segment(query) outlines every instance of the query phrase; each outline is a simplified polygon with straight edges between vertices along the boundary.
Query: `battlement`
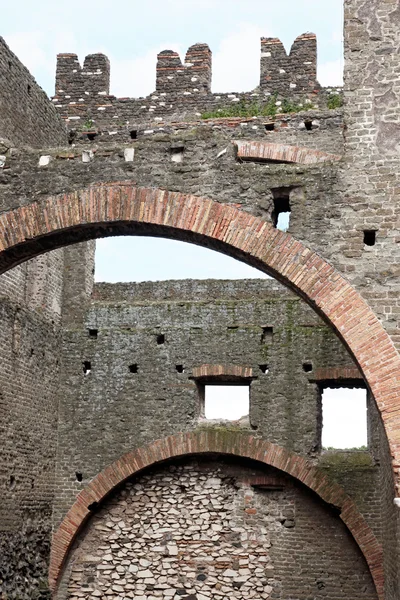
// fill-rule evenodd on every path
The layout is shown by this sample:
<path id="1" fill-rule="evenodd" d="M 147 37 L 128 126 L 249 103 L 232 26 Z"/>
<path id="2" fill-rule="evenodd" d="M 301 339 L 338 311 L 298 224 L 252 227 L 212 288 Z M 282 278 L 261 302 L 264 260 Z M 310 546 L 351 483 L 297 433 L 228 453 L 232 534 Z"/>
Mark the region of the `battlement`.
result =
<path id="1" fill-rule="evenodd" d="M 275 95 L 277 102 L 288 100 L 306 108 L 326 106 L 326 99 L 316 79 L 317 67 L 317 40 L 314 34 L 306 33 L 295 39 L 288 57 L 281 41 L 275 38 L 261 38 L 260 85 L 254 90 L 242 93 L 218 94 L 211 92 L 212 72 L 212 54 L 208 44 L 197 43 L 189 48 L 183 61 L 177 52 L 170 50 L 161 51 L 157 57 L 155 91 L 144 99 L 118 98 L 110 94 L 110 63 L 104 54 L 93 54 L 86 57 L 82 68 L 76 54 L 59 54 L 57 58 L 56 91 L 53 101 L 63 118 L 79 129 L 84 125 L 106 130 L 114 130 L 117 124 L 134 125 L 156 121 L 163 122 L 197 118 L 204 113 L 213 112 L 235 106 L 259 104 L 261 110 Z"/>
<path id="2" fill-rule="evenodd" d="M 212 54 L 207 44 L 195 44 L 189 48 L 186 54 L 184 64 L 182 64 L 180 57 L 176 52 L 170 50 L 166 50 L 159 53 L 157 57 L 156 78 L 156 92 L 176 93 L 181 93 L 189 95 L 192 93 L 211 94 L 212 58 Z"/>
<path id="3" fill-rule="evenodd" d="M 260 88 L 263 92 L 271 94 L 276 93 L 285 96 L 296 94 L 303 94 L 307 95 L 320 87 L 317 81 L 317 42 L 316 35 L 312 33 L 305 33 L 296 38 L 288 56 L 281 41 L 277 38 L 261 38 L 260 81 Z"/>
<path id="4" fill-rule="evenodd" d="M 65 94 L 65 98 L 78 96 L 95 94 L 102 95 L 109 95 L 110 87 L 110 64 L 108 58 L 104 55 L 99 53 L 86 56 L 82 68 L 76 54 L 58 54 L 57 59 L 55 90 L 55 94 Z"/>

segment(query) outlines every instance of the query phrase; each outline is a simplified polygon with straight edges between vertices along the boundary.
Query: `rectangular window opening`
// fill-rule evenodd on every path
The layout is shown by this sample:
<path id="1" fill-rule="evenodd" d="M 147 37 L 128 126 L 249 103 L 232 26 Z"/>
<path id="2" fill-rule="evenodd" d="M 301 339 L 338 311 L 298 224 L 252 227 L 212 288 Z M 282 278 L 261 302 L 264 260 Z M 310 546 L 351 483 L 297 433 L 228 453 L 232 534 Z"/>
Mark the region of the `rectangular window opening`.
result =
<path id="1" fill-rule="evenodd" d="M 91 362 L 89 361 L 84 361 L 83 364 L 83 371 L 84 375 L 87 375 L 91 373 Z"/>
<path id="2" fill-rule="evenodd" d="M 219 384 L 208 384 L 204 385 L 203 396 L 204 400 L 203 411 L 203 415 L 206 419 L 213 420 L 222 420 L 237 421 L 248 417 L 250 404 L 250 386 L 242 383 L 229 385 Z"/>
<path id="3" fill-rule="evenodd" d="M 363 388 L 340 387 L 332 388 L 327 387 L 321 389 L 322 426 L 321 444 L 323 449 L 339 449 L 366 450 L 368 446 L 367 399 L 367 390 Z"/>
<path id="4" fill-rule="evenodd" d="M 376 242 L 376 230 L 365 230 L 364 233 L 364 244 L 368 246 L 374 246 Z"/>
<path id="5" fill-rule="evenodd" d="M 98 330 L 96 329 L 89 329 L 88 331 L 90 339 L 91 338 L 97 338 L 98 336 Z"/>
<path id="6" fill-rule="evenodd" d="M 269 326 L 264 326 L 263 328 L 262 326 L 261 343 L 263 344 L 267 343 L 270 339 L 271 341 L 273 337 L 273 327 Z"/>
<path id="7" fill-rule="evenodd" d="M 291 209 L 290 202 L 290 193 L 292 188 L 278 188 L 272 190 L 274 207 L 272 211 L 271 217 L 272 221 L 274 227 L 282 231 L 286 231 L 289 229 Z"/>

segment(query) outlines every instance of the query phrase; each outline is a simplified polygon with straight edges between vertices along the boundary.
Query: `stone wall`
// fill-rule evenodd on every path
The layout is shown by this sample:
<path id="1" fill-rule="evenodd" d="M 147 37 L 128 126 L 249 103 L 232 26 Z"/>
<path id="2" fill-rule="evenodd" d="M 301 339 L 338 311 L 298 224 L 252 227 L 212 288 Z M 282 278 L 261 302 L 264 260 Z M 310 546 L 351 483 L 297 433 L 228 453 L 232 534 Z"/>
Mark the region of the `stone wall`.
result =
<path id="1" fill-rule="evenodd" d="M 293 44 L 288 57 L 281 41 L 276 38 L 261 38 L 260 85 L 260 89 L 265 93 L 273 94 L 277 93 L 281 96 L 288 98 L 303 94 L 308 98 L 312 93 L 317 94 L 320 87 L 317 81 L 317 40 L 315 34 L 307 33 L 298 37 Z"/>
<path id="2" fill-rule="evenodd" d="M 189 281 L 130 284 L 95 284 L 91 303 L 82 309 L 83 299 L 71 307 L 65 321 L 63 359 L 63 401 L 60 406 L 59 445 L 57 464 L 57 494 L 54 517 L 56 526 L 72 505 L 75 495 L 102 469 L 128 451 L 174 433 L 208 425 L 200 419 L 204 378 L 197 374 L 201 365 L 235 365 L 252 369 L 250 391 L 250 420 L 244 426 L 267 439 L 315 460 L 320 460 L 321 409 L 319 372 L 323 369 L 325 379 L 335 379 L 340 371 L 347 368 L 351 378 L 356 370 L 352 360 L 339 341 L 305 303 L 272 280 L 224 281 Z M 342 455 L 339 467 L 336 460 L 324 455 L 323 465 L 354 496 L 378 537 L 382 530 L 377 488 L 380 475 L 376 458 L 380 442 L 375 407 L 370 399 L 371 424 L 370 447 L 372 455 Z M 153 419 L 161 411 L 163 419 Z"/>
<path id="3" fill-rule="evenodd" d="M 233 598 L 281 599 L 294 598 L 305 600 L 311 597 L 316 600 L 345 598 L 375 600 L 377 596 L 365 561 L 346 528 L 335 513 L 310 492 L 274 468 L 262 468 L 251 462 L 203 458 L 199 460 L 181 461 L 154 469 L 128 482 L 112 496 L 89 522 L 71 554 L 57 598 L 73 600 L 106 597 L 152 600 L 159 598 L 198 600 Z"/>
<path id="4" fill-rule="evenodd" d="M 46 598 L 47 574 L 50 546 L 52 508 L 53 504 L 60 356 L 60 327 L 62 298 L 63 250 L 57 250 L 17 267 L 1 277 L 0 315 L 0 338 L 1 360 L 0 383 L 0 436 L 2 448 L 0 460 L 0 487 L 2 500 L 0 504 L 0 590 L 7 599 L 34 598 Z"/>
<path id="5" fill-rule="evenodd" d="M 67 142 L 66 129 L 55 108 L 29 72 L 8 47 L 0 36 L 0 138 L 5 138 L 5 143 L 0 144 L 0 155 L 4 155 L 9 145 L 18 146 L 28 146 L 37 148 L 53 147 L 63 145 Z"/>
<path id="6" fill-rule="evenodd" d="M 154 123 L 197 119 L 202 113 L 234 107 L 243 103 L 247 106 L 257 104 L 260 112 L 275 95 L 277 112 L 282 111 L 282 100 L 289 101 L 295 106 L 326 108 L 328 99 L 332 93 L 341 94 L 341 89 L 322 89 L 316 80 L 316 36 L 308 33 L 300 36 L 294 41 L 289 57 L 279 39 L 261 38 L 260 84 L 255 90 L 242 93 L 211 93 L 211 52 L 207 44 L 195 44 L 189 48 L 183 62 L 177 53 L 171 50 L 166 50 L 158 54 L 157 60 L 155 92 L 144 98 L 117 98 L 109 93 L 110 85 L 110 67 L 107 57 L 101 54 L 87 56 L 81 68 L 76 54 L 60 54 L 57 58 L 56 88 L 53 103 L 70 128 L 94 131 L 113 131 L 117 128 L 128 125 L 132 129 L 139 123 Z"/>

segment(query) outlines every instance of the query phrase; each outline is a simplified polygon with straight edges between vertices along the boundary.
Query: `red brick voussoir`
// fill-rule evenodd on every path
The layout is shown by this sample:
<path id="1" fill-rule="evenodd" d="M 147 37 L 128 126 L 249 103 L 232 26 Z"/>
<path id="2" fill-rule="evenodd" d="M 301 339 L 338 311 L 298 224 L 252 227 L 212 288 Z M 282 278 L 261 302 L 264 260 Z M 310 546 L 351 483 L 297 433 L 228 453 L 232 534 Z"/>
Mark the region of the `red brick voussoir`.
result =
<path id="1" fill-rule="evenodd" d="M 301 164 L 315 164 L 330 161 L 337 161 L 341 159 L 341 155 L 336 155 L 304 147 L 298 147 L 292 145 L 254 141 L 241 141 L 233 142 L 237 148 L 237 157 L 242 160 L 249 161 L 256 161 L 261 162 L 270 161 Z"/>
<path id="2" fill-rule="evenodd" d="M 377 590 L 378 598 L 384 600 L 383 552 L 380 544 L 353 502 L 338 484 L 329 480 L 324 474 L 305 459 L 281 447 L 244 433 L 215 430 L 210 429 L 171 436 L 155 442 L 148 446 L 137 449 L 123 456 L 94 478 L 90 484 L 79 494 L 75 503 L 67 514 L 53 538 L 50 563 L 49 580 L 51 589 L 55 590 L 65 560 L 76 536 L 90 515 L 89 505 L 100 502 L 129 477 L 154 464 L 171 458 L 206 453 L 217 453 L 249 458 L 276 468 L 290 475 L 308 487 L 326 502 L 340 509 L 340 517 L 350 531 L 366 559 Z"/>
<path id="3" fill-rule="evenodd" d="M 398 398 L 400 379 L 400 358 L 390 338 L 375 315 L 360 295 L 334 267 L 289 234 L 275 229 L 270 223 L 232 206 L 200 197 L 157 189 L 136 187 L 130 181 L 95 185 L 80 191 L 52 197 L 0 214 L 0 273 L 43 252 L 71 243 L 105 235 L 104 229 L 115 234 L 135 233 L 139 227 L 141 233 L 151 233 L 211 246 L 271 274 L 302 297 L 332 325 L 353 355 L 374 396 L 383 419 L 391 451 L 396 489 L 399 496 L 400 474 L 400 402 Z"/>

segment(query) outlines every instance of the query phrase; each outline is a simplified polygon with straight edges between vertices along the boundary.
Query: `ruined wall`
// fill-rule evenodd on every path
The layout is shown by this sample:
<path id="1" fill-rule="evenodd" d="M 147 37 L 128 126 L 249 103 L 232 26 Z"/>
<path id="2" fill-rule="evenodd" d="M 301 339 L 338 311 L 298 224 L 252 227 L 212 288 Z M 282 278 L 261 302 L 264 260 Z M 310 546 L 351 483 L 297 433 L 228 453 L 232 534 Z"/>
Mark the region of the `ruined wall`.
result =
<path id="1" fill-rule="evenodd" d="M 51 516 L 53 502 L 58 398 L 61 308 L 62 298 L 63 250 L 57 250 L 17 267 L 0 278 L 0 339 L 1 359 L 0 382 L 0 435 L 2 450 L 0 460 L 0 487 L 2 500 L 0 504 L 0 590 L 9 598 L 45 598 L 51 529 Z"/>
<path id="2" fill-rule="evenodd" d="M 340 208 L 339 221 L 333 224 L 341 250 L 336 262 L 342 271 L 354 269 L 353 282 L 380 317 L 386 329 L 397 345 L 400 339 L 399 318 L 399 287 L 398 283 L 399 265 L 399 158 L 398 149 L 400 130 L 397 117 L 400 100 L 399 74 L 400 70 L 400 8 L 398 0 L 379 1 L 345 0 L 345 76 L 346 164 L 340 178 L 340 184 L 343 191 L 343 204 Z M 399 592 L 395 579 L 400 575 L 395 550 L 395 533 L 399 515 L 392 503 L 393 489 L 387 455 L 382 455 L 382 464 L 386 474 L 386 480 L 382 485 L 382 495 L 386 517 L 385 537 L 386 541 L 387 598 L 398 598 Z M 365 229 L 375 231 L 376 243 L 369 250 L 365 259 L 361 260 L 365 250 L 362 244 L 362 233 Z"/>
<path id="3" fill-rule="evenodd" d="M 38 85 L 27 69 L 11 51 L 1 37 L 0 40 L 0 138 L 5 138 L 14 146 L 22 145 L 37 148 L 53 147 L 65 144 L 67 140 L 65 126 L 43 90 Z"/>
<path id="4" fill-rule="evenodd" d="M 167 123 L 171 121 L 193 120 L 210 111 L 257 105 L 260 115 L 273 96 L 277 112 L 286 112 L 281 100 L 290 101 L 294 111 L 298 109 L 297 105 L 305 107 L 326 107 L 331 93 L 340 94 L 340 89 L 322 89 L 316 80 L 316 38 L 314 34 L 308 33 L 300 36 L 294 41 L 289 57 L 279 39 L 261 38 L 260 84 L 255 90 L 241 93 L 211 93 L 211 52 L 207 44 L 195 44 L 188 49 L 184 61 L 173 50 L 166 50 L 158 54 L 155 81 L 155 92 L 144 98 L 117 98 L 109 93 L 110 85 L 110 67 L 107 57 L 101 54 L 87 55 L 82 68 L 76 54 L 59 54 L 57 58 L 56 88 L 53 103 L 70 128 L 110 131 L 131 128 L 140 123 Z"/>
<path id="5" fill-rule="evenodd" d="M 207 599 L 238 598 L 279 599 L 296 598 L 300 600 L 330 598 L 375 600 L 377 596 L 365 561 L 340 519 L 314 495 L 283 474 L 271 468 L 262 468 L 250 462 L 204 458 L 200 460 L 182 461 L 154 469 L 128 482 L 92 517 L 70 557 L 57 600 L 111 596 L 147 599 L 166 598 Z"/>
<path id="6" fill-rule="evenodd" d="M 346 367 L 354 370 L 354 364 L 339 341 L 307 305 L 276 283 L 268 280 L 228 281 L 186 281 L 133 284 L 95 284 L 93 298 L 82 320 L 82 307 L 72 307 L 64 332 L 62 368 L 63 374 L 63 400 L 60 406 L 57 493 L 54 516 L 56 526 L 71 506 L 78 491 L 106 466 L 131 449 L 177 432 L 193 429 L 204 425 L 200 418 L 203 383 L 197 374 L 198 367 L 205 364 L 216 365 L 228 364 L 251 368 L 253 375 L 250 388 L 250 420 L 245 426 L 264 438 L 319 461 L 321 420 L 318 375 L 322 368 L 335 379 L 335 368 Z M 373 457 L 367 454 L 359 459 L 343 456 L 341 470 L 349 475 L 344 487 L 355 496 L 378 538 L 381 530 L 378 493 L 379 470 Z M 370 451 L 375 452 L 379 444 L 374 425 Z M 163 419 L 153 418 L 162 413 Z"/>
<path id="7" fill-rule="evenodd" d="M 317 82 L 317 40 L 315 34 L 307 33 L 298 37 L 293 44 L 289 56 L 280 40 L 276 38 L 261 38 L 260 83 L 260 90 L 268 94 L 278 94 L 286 98 L 303 93 L 305 97 L 309 97 L 312 93 L 317 94 L 320 86 Z"/>

